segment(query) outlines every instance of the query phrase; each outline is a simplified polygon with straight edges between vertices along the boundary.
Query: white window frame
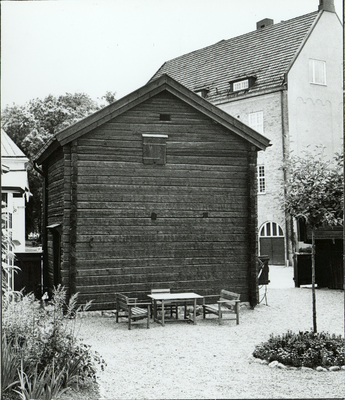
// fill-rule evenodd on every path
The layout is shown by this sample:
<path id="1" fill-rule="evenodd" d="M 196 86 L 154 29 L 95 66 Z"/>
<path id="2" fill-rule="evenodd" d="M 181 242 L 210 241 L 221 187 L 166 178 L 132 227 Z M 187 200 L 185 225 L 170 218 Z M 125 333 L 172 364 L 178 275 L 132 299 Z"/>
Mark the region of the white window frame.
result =
<path id="1" fill-rule="evenodd" d="M 321 60 L 311 59 L 309 59 L 309 80 L 311 84 L 326 86 L 326 62 Z"/>
<path id="2" fill-rule="evenodd" d="M 13 209 L 13 195 L 7 192 L 3 192 L 1 200 L 2 204 L 5 204 L 5 208 L 1 208 L 2 216 L 1 216 L 4 222 L 4 230 L 10 241 L 10 243 L 7 243 L 7 249 L 6 247 L 7 254 L 3 262 L 9 267 L 13 267 L 6 270 L 6 276 L 8 288 L 12 291 L 14 291 L 14 263 L 13 252 L 14 250 L 11 244 L 13 231 L 13 215 L 10 211 L 10 209 Z"/>
<path id="3" fill-rule="evenodd" d="M 260 238 L 265 237 L 284 237 L 284 232 L 280 225 L 277 223 L 272 221 L 268 221 L 261 226 L 259 232 L 259 236 Z M 269 225 L 269 230 L 268 228 Z"/>
<path id="4" fill-rule="evenodd" d="M 264 133 L 264 126 L 263 115 L 263 111 L 258 111 L 260 112 L 255 112 L 251 113 L 248 115 L 249 123 L 248 123 L 251 128 L 262 134 Z"/>
<path id="5" fill-rule="evenodd" d="M 258 165 L 257 168 L 258 187 L 258 194 L 266 194 L 266 181 L 265 170 L 265 166 L 263 165 Z"/>
<path id="6" fill-rule="evenodd" d="M 249 81 L 250 80 L 247 79 L 243 80 L 236 82 L 233 83 L 233 91 L 237 91 L 244 90 L 249 88 Z"/>

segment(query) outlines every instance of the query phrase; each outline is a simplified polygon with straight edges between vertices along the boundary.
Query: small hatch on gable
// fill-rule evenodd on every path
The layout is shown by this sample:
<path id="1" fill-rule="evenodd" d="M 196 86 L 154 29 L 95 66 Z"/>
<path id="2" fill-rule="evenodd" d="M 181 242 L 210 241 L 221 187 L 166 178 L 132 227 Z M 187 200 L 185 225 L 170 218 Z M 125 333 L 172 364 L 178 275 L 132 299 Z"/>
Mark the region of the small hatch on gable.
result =
<path id="1" fill-rule="evenodd" d="M 171 121 L 171 116 L 170 114 L 162 113 L 164 114 L 160 114 L 160 121 Z"/>
<path id="2" fill-rule="evenodd" d="M 169 135 L 159 134 L 142 134 L 143 146 L 143 163 L 146 165 L 166 165 L 166 142 Z"/>

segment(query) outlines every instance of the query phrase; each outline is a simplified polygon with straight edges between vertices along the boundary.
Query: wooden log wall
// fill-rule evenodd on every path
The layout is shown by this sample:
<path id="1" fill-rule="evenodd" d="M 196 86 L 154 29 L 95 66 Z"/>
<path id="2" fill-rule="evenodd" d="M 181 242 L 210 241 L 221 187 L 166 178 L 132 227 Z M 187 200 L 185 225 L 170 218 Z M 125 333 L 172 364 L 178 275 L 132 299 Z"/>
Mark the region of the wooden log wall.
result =
<path id="1" fill-rule="evenodd" d="M 245 141 L 166 92 L 152 98 L 77 140 L 77 186 L 75 194 L 77 199 L 76 258 L 76 287 L 81 302 L 94 299 L 94 309 L 114 308 L 114 293 L 121 292 L 144 299 L 152 288 L 169 287 L 173 292 L 192 291 L 205 295 L 218 293 L 222 288 L 241 293 L 243 301 L 249 301 L 251 288 L 252 236 L 248 230 L 253 222 L 251 214 L 254 210 L 249 207 L 249 172 L 248 161 L 253 162 L 250 145 Z M 159 134 L 168 135 L 166 142 L 166 165 L 143 165 L 143 134 Z M 166 115 L 163 122 L 160 114 Z"/>
<path id="2" fill-rule="evenodd" d="M 250 151 L 248 151 L 248 222 L 249 246 L 249 253 L 250 257 L 248 274 L 249 278 L 248 296 L 251 307 L 253 308 L 258 304 L 259 300 L 258 270 L 258 214 L 253 210 L 257 210 L 257 155 L 255 146 L 250 146 Z"/>
<path id="3" fill-rule="evenodd" d="M 54 285 L 54 269 L 53 238 L 53 233 L 45 228 L 54 224 L 62 224 L 63 220 L 64 208 L 64 159 L 62 150 L 60 149 L 55 152 L 53 156 L 49 160 L 49 162 L 45 170 L 47 174 L 46 181 L 46 193 L 48 205 L 47 210 L 47 215 L 44 219 L 45 229 L 47 240 L 45 252 L 46 252 L 46 260 L 44 264 L 44 282 L 45 286 L 48 286 L 50 293 Z"/>

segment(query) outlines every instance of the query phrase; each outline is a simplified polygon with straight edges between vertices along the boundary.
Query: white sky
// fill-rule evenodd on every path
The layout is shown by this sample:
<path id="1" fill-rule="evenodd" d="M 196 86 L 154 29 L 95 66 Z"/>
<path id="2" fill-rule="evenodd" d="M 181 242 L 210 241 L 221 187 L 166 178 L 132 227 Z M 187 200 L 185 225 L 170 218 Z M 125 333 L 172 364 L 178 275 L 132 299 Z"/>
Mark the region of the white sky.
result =
<path id="1" fill-rule="evenodd" d="M 15 103 L 21 105 L 33 98 L 43 98 L 49 94 L 58 95 L 67 93 L 83 92 L 95 99 L 102 96 L 108 91 L 116 91 L 118 99 L 144 85 L 165 61 L 197 49 L 255 30 L 257 21 L 266 18 L 274 19 L 275 23 L 309 13 L 318 10 L 319 0 L 112 0 L 84 1 L 58 0 L 56 1 L 1 1 L 1 107 Z M 334 0 L 337 13 L 342 21 L 342 0 Z"/>

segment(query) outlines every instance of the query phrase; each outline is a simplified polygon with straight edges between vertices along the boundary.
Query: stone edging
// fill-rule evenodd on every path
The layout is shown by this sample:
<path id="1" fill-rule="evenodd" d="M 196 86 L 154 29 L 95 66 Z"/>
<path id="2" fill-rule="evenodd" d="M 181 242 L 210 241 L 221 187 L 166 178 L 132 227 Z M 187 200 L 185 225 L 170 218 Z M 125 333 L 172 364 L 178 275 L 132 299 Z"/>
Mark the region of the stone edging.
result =
<path id="1" fill-rule="evenodd" d="M 251 363 L 255 363 L 264 365 L 268 365 L 268 367 L 273 368 L 277 368 L 287 370 L 299 370 L 305 372 L 309 371 L 326 372 L 334 372 L 342 370 L 345 371 L 345 365 L 341 366 L 342 367 L 336 366 L 332 366 L 327 368 L 319 366 L 314 369 L 313 368 L 305 367 L 300 367 L 288 366 L 281 363 L 277 361 L 273 361 L 269 363 L 267 360 L 260 359 L 250 355 L 249 358 L 249 362 Z"/>

